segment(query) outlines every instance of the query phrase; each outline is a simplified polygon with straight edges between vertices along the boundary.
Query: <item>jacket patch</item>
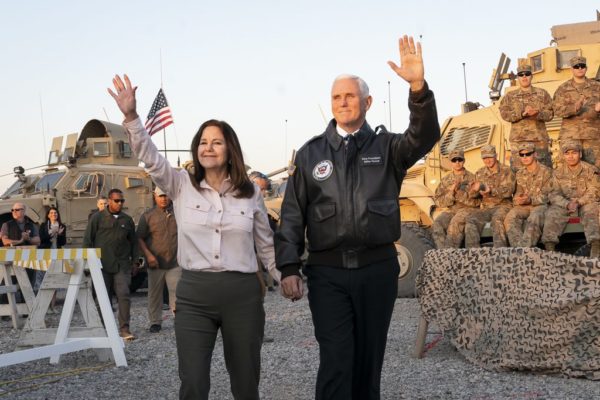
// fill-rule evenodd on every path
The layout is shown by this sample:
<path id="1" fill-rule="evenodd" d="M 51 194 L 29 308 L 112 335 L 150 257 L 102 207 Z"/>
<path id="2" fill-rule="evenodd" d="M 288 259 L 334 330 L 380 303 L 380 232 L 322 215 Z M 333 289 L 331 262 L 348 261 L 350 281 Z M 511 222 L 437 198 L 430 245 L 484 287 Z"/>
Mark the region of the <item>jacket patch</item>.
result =
<path id="1" fill-rule="evenodd" d="M 364 155 L 366 156 L 361 156 L 361 158 L 360 162 L 361 166 L 368 166 L 383 165 L 383 159 L 381 155 L 374 155 L 370 156 Z"/>
<path id="2" fill-rule="evenodd" d="M 318 181 L 323 181 L 327 179 L 332 175 L 333 169 L 333 163 L 329 160 L 323 160 L 316 164 L 313 170 L 312 174 L 314 179 Z"/>

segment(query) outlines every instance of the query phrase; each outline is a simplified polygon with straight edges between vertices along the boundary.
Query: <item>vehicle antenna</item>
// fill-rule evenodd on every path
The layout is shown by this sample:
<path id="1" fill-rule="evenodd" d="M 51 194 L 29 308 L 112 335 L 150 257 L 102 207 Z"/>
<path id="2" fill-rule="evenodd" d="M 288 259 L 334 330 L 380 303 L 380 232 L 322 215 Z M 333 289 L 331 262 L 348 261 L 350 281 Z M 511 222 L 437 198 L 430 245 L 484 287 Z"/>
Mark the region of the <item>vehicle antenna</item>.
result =
<path id="1" fill-rule="evenodd" d="M 388 82 L 388 99 L 389 117 L 389 130 L 392 131 L 392 123 L 391 104 L 391 87 L 389 79 Z"/>
<path id="2" fill-rule="evenodd" d="M 387 109 L 386 102 L 387 101 L 383 100 L 384 114 L 384 125 L 389 126 L 387 119 Z"/>
<path id="3" fill-rule="evenodd" d="M 105 115 L 107 121 L 110 122 L 111 122 L 105 108 L 104 107 L 102 108 Z"/>
<path id="4" fill-rule="evenodd" d="M 284 146 L 284 165 L 287 161 L 287 148 L 288 130 L 288 121 L 289 120 L 285 119 L 285 127 Z"/>
<path id="5" fill-rule="evenodd" d="M 42 160 L 45 160 L 47 155 L 46 150 L 45 128 L 44 124 L 44 120 L 43 109 L 41 93 L 39 95 L 40 111 L 41 119 L 41 123 L 43 142 L 43 156 Z"/>
<path id="6" fill-rule="evenodd" d="M 327 124 L 327 122 L 328 122 L 326 117 L 320 104 L 318 104 L 319 109 L 325 124 Z"/>
<path id="7" fill-rule="evenodd" d="M 468 102 L 467 89 L 466 72 L 466 63 L 464 62 L 462 63 L 463 69 L 464 86 L 465 90 L 465 102 Z"/>
<path id="8" fill-rule="evenodd" d="M 159 51 L 160 67 L 160 80 L 161 82 L 160 86 L 162 90 L 163 88 L 163 77 L 162 58 L 162 50 L 160 47 Z M 166 160 L 167 158 L 167 153 L 166 134 L 166 128 L 163 128 L 163 136 L 164 154 Z"/>

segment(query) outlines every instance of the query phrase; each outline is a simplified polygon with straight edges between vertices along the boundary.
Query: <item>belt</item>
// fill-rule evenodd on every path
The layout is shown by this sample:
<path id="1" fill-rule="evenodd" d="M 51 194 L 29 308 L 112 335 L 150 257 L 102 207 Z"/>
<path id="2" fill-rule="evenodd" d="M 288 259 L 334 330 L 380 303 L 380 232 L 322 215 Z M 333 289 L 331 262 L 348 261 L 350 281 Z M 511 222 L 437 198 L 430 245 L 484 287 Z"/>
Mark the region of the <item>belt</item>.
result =
<path id="1" fill-rule="evenodd" d="M 397 252 L 394 244 L 390 244 L 373 248 L 369 248 L 358 250 L 341 250 L 333 251 L 311 252 L 308 256 L 307 265 L 321 265 L 339 267 L 349 269 L 353 269 L 360 268 L 373 263 L 392 258 L 397 257 Z"/>

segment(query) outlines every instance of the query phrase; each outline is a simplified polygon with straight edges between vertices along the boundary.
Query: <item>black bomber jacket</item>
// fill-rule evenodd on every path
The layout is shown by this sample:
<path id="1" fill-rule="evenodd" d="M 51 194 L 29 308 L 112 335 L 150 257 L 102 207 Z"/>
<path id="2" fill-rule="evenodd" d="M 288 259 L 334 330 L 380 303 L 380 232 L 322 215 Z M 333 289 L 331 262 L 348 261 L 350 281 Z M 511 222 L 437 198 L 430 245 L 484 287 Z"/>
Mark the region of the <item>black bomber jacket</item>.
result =
<path id="1" fill-rule="evenodd" d="M 410 125 L 404 134 L 393 134 L 380 126 L 374 131 L 366 122 L 355 135 L 356 151 L 349 150 L 336 130 L 336 121 L 332 119 L 324 133 L 309 140 L 297 153 L 292 174 L 288 181 L 282 208 L 281 224 L 275 236 L 276 264 L 282 272 L 282 278 L 299 273 L 300 258 L 304 251 L 305 235 L 308 240 L 309 264 L 312 256 L 329 255 L 348 252 L 364 252 L 394 243 L 400 236 L 400 217 L 398 197 L 402 181 L 408 169 L 428 152 L 440 138 L 440 130 L 434 96 L 426 84 L 420 92 L 409 92 Z"/>

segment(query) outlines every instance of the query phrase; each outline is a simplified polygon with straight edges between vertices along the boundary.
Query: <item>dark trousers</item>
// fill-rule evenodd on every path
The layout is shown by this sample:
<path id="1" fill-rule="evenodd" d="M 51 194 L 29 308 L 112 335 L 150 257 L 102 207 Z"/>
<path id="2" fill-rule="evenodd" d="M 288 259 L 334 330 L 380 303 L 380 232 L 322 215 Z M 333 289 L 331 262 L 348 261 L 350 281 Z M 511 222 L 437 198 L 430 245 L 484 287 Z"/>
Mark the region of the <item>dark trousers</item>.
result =
<path id="1" fill-rule="evenodd" d="M 265 316 L 260 285 L 256 273 L 188 271 L 184 269 L 176 291 L 175 331 L 179 365 L 179 375 L 181 380 L 180 399 L 208 399 L 210 387 L 210 368 L 212 355 L 218 330 L 221 329 L 225 362 L 230 378 L 230 385 L 234 399 L 259 399 L 260 355 L 264 331 Z"/>
<path id="2" fill-rule="evenodd" d="M 397 293 L 397 280 L 399 272 L 398 260 L 394 258 L 375 263 L 358 269 L 346 269 L 316 265 L 305 268 L 305 272 L 308 278 L 308 298 L 320 352 L 320 362 L 317 379 L 315 399 L 319 400 L 380 399 L 380 380 L 389 326 Z"/>
<path id="3" fill-rule="evenodd" d="M 102 273 L 107 291 L 110 299 L 112 291 L 116 294 L 118 305 L 118 317 L 119 329 L 121 330 L 126 328 L 129 329 L 130 319 L 130 291 L 129 287 L 131 280 L 131 271 L 120 271 L 116 273 L 110 273 L 103 270 Z"/>

